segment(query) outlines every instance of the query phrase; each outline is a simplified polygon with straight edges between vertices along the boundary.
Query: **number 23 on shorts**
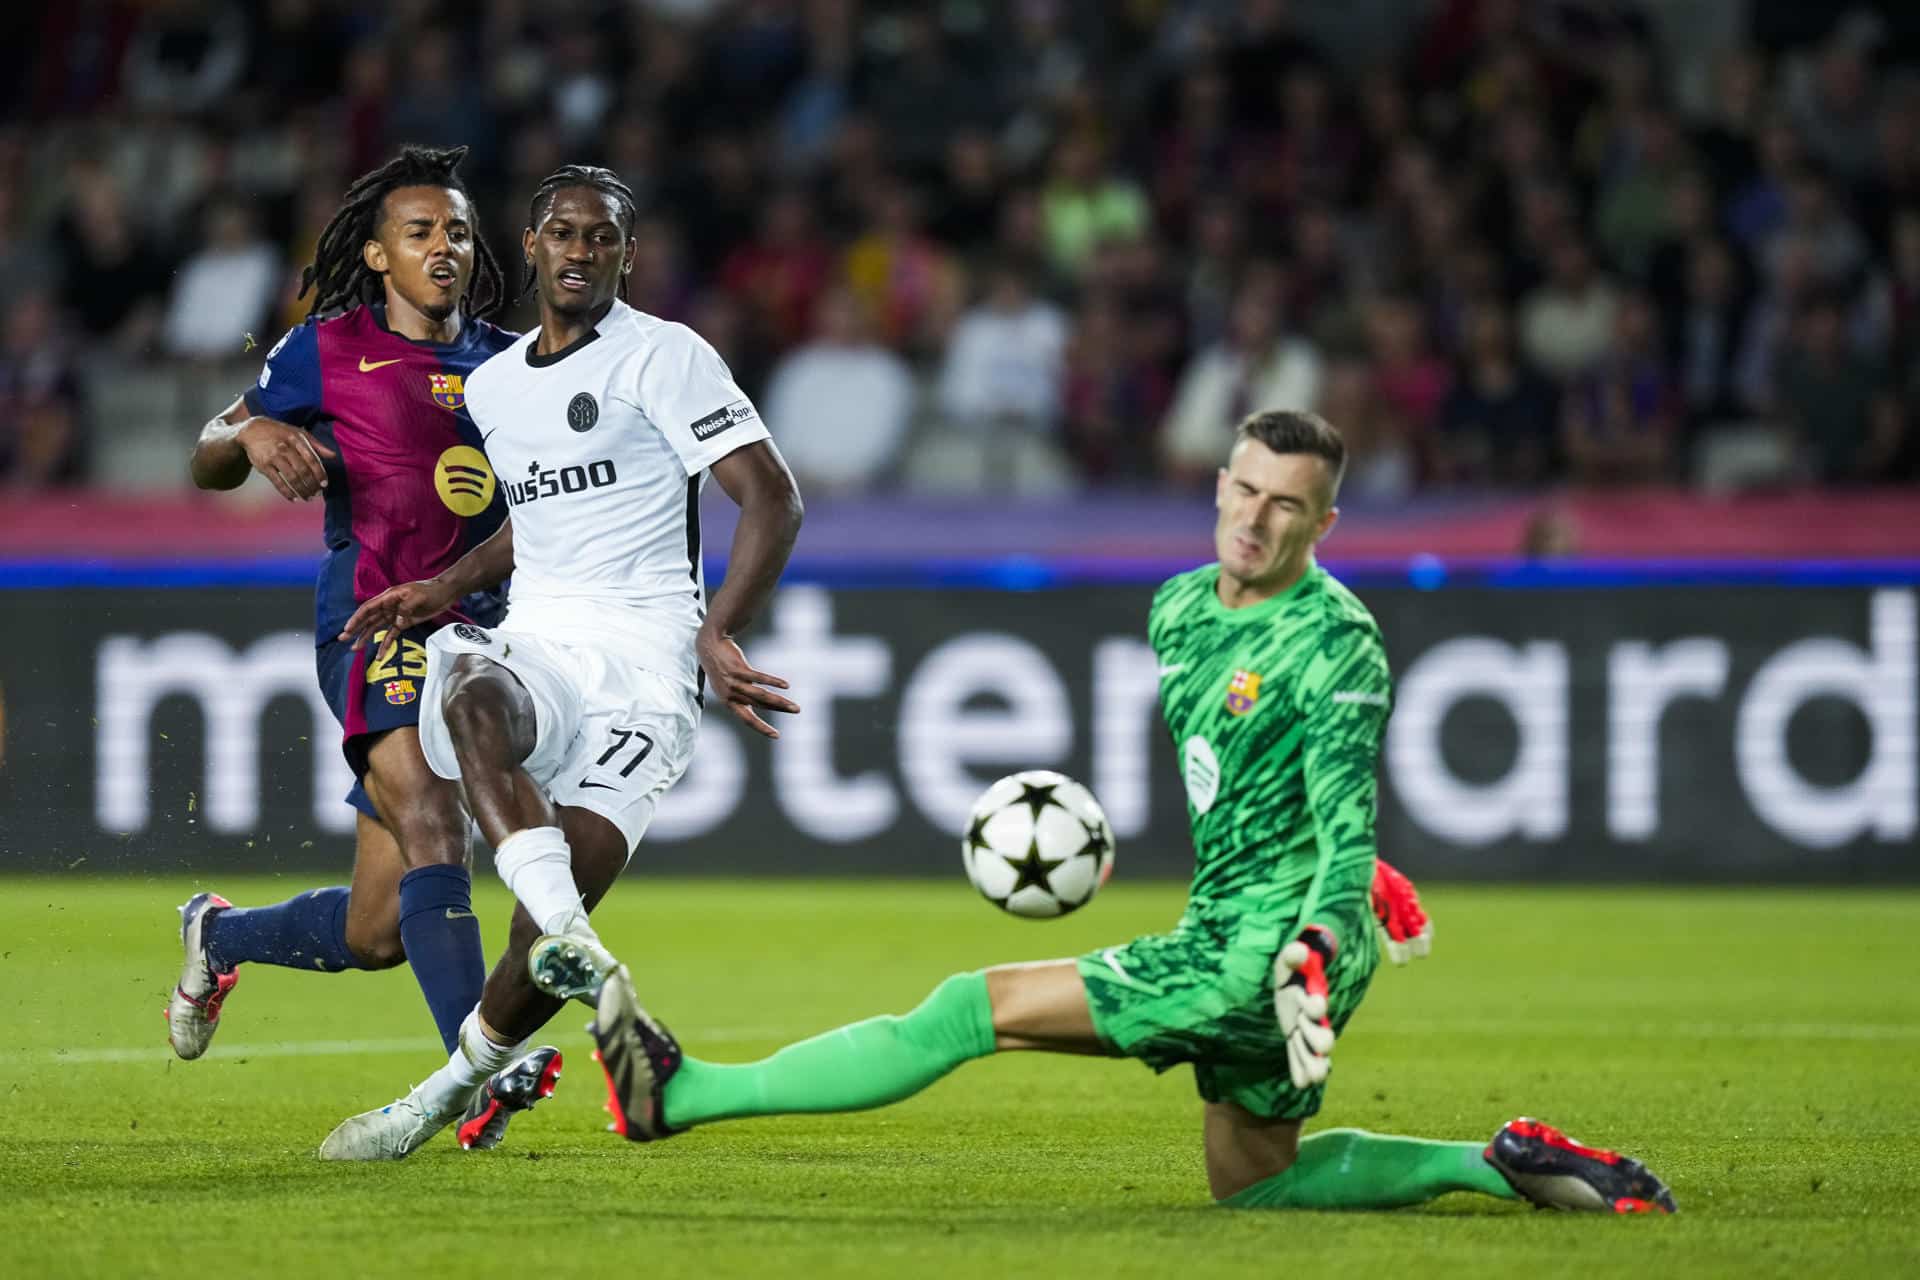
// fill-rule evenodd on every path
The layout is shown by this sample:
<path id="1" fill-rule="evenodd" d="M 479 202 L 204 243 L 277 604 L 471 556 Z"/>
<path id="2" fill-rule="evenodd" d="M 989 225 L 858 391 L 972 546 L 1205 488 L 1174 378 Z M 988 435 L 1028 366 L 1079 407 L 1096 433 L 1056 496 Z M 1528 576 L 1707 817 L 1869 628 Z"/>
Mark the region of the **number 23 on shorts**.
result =
<path id="1" fill-rule="evenodd" d="M 414 640 L 402 637 L 393 653 L 386 653 L 385 642 L 389 633 L 383 630 L 373 634 L 369 648 L 372 654 L 365 671 L 365 679 L 368 684 L 378 684 L 404 677 L 423 679 L 427 673 L 427 658 L 424 645 Z"/>

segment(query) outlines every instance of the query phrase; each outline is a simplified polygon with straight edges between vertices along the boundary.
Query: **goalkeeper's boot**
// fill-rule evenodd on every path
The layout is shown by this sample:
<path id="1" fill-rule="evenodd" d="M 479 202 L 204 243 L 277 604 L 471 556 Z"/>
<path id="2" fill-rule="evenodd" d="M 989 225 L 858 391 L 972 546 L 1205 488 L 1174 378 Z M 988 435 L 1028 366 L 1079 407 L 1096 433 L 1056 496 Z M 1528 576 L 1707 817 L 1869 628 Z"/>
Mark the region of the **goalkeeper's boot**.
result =
<path id="1" fill-rule="evenodd" d="M 603 981 L 619 964 L 594 934 L 588 931 L 540 935 L 531 946 L 527 960 L 530 977 L 538 988 L 549 995 L 562 1000 L 581 999 L 589 1003 L 597 1002 Z"/>
<path id="2" fill-rule="evenodd" d="M 539 1046 L 488 1078 L 467 1109 L 457 1133 L 461 1148 L 487 1150 L 498 1146 L 503 1140 L 509 1118 L 512 1114 L 530 1109 L 536 1102 L 552 1096 L 563 1065 L 561 1050 L 552 1046 Z"/>
<path id="3" fill-rule="evenodd" d="M 1538 1207 L 1616 1213 L 1675 1213 L 1678 1207 L 1668 1187 L 1638 1161 L 1609 1150 L 1587 1147 L 1549 1125 L 1524 1116 L 1502 1126 L 1486 1149 L 1485 1157 L 1523 1197 Z"/>
<path id="4" fill-rule="evenodd" d="M 594 1057 L 604 1072 L 608 1090 L 607 1110 L 613 1118 L 609 1129 L 632 1141 L 654 1141 L 680 1132 L 668 1125 L 662 1108 L 666 1082 L 678 1071 L 684 1056 L 672 1033 L 641 1008 L 626 968 L 622 965 L 606 976 L 598 998 L 595 1021 L 588 1028 L 597 1045 Z"/>
<path id="5" fill-rule="evenodd" d="M 354 1116 L 340 1123 L 325 1139 L 318 1151 L 319 1159 L 357 1161 L 401 1160 L 407 1157 L 460 1115 L 458 1107 L 438 1108 L 430 1107 L 417 1087 L 403 1098 L 385 1107 Z"/>
<path id="6" fill-rule="evenodd" d="M 189 899 L 180 909 L 181 935 L 185 956 L 182 972 L 165 1012 L 169 1041 L 177 1056 L 186 1060 L 196 1059 L 206 1051 L 218 1025 L 223 1003 L 237 982 L 237 970 L 218 971 L 214 966 L 206 947 L 206 925 L 215 912 L 232 907 L 226 899 L 210 892 L 202 892 Z"/>

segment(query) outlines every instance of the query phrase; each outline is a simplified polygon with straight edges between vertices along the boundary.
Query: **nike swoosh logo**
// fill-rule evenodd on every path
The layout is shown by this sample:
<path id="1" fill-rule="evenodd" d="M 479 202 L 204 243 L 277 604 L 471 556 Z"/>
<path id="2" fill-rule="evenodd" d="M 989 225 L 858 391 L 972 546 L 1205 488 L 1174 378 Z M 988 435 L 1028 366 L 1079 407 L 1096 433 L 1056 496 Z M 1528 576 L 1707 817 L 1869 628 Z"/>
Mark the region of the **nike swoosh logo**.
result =
<path id="1" fill-rule="evenodd" d="M 605 784 L 582 779 L 577 785 L 582 789 L 591 788 L 618 790 L 619 788 L 611 784 Z"/>
<path id="2" fill-rule="evenodd" d="M 370 362 L 363 355 L 359 360 L 358 368 L 361 373 L 368 373 L 401 362 L 402 358 L 398 358 L 375 362 Z"/>
<path id="3" fill-rule="evenodd" d="M 1119 963 L 1115 954 L 1116 948 L 1109 948 L 1102 951 L 1101 957 L 1110 969 L 1124 981 L 1131 981 L 1130 977 Z"/>
<path id="4" fill-rule="evenodd" d="M 471 911 L 465 911 L 455 908 L 446 908 L 444 917 L 448 920 L 471 919 L 477 918 Z"/>
<path id="5" fill-rule="evenodd" d="M 1158 667 L 1158 675 L 1162 680 L 1185 669 L 1187 664 L 1183 663 L 1167 665 Z"/>

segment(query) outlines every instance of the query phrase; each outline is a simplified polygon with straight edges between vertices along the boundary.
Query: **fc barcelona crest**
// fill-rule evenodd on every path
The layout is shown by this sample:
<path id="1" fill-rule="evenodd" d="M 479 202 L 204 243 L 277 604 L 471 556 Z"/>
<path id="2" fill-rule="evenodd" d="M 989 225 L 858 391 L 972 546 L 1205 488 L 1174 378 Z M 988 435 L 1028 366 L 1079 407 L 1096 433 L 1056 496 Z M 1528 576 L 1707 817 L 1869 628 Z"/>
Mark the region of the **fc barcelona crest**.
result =
<path id="1" fill-rule="evenodd" d="M 415 682 L 411 679 L 402 678 L 386 681 L 384 685 L 384 695 L 387 702 L 393 705 L 403 705 L 413 702 L 417 696 Z"/>
<path id="2" fill-rule="evenodd" d="M 443 407 L 451 411 L 456 411 L 464 406 L 464 388 L 462 375 L 442 373 L 429 374 L 430 388 L 433 400 Z"/>
<path id="3" fill-rule="evenodd" d="M 1261 677 L 1258 673 L 1237 669 L 1231 678 L 1226 699 L 1226 707 L 1229 713 L 1237 716 L 1245 714 L 1255 706 L 1260 693 Z"/>

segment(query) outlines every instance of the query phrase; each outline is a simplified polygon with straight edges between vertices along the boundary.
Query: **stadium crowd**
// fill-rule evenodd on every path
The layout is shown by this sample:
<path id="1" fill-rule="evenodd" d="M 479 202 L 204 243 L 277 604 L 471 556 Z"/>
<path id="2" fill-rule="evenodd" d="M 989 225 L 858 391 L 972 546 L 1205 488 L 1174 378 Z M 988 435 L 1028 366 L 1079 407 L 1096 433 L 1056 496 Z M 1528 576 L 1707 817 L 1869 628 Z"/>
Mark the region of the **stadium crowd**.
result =
<path id="1" fill-rule="evenodd" d="M 1237 418 L 1261 407 L 1315 406 L 1345 429 L 1354 454 L 1349 490 L 1382 503 L 1445 486 L 1912 483 L 1920 473 L 1920 19 L 1898 2 L 1850 10 L 1786 0 L 1703 0 L 1687 5 L 1511 0 L 1016 0 L 942 4 L 845 0 L 67 0 L 0 17 L 0 480 L 14 487 L 126 481 L 103 462 L 127 433 L 158 432 L 183 450 L 200 421 L 159 406 L 225 404 L 281 330 L 305 315 L 296 280 L 343 188 L 400 142 L 464 143 L 489 242 L 511 270 L 534 182 L 564 161 L 610 164 L 643 200 L 629 300 L 704 333 L 754 393 L 809 494 L 890 489 L 1046 493 L 1097 485 L 1207 487 Z M 196 392 L 173 401 L 146 392 L 158 378 Z"/>

